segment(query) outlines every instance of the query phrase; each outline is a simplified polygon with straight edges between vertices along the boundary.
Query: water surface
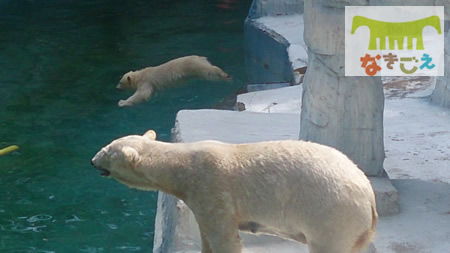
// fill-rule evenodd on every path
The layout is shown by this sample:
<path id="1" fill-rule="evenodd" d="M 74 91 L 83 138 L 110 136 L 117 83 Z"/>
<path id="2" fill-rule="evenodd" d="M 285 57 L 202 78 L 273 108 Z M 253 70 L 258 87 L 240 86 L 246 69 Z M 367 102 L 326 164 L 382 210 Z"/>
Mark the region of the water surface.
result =
<path id="1" fill-rule="evenodd" d="M 209 108 L 221 102 L 244 84 L 244 77 L 242 25 L 251 1 L 247 0 L 137 1 L 101 0 L 93 1 L 56 0 L 0 1 L 0 148 L 12 145 L 20 145 L 20 150 L 0 157 L 0 252 L 149 252 L 152 247 L 156 199 L 156 193 L 142 192 L 130 189 L 114 181 L 103 178 L 90 166 L 90 159 L 100 148 L 116 138 L 131 134 L 141 134 L 148 129 L 156 129 L 160 140 L 169 140 L 176 113 L 180 109 Z M 114 90 L 123 72 L 160 64 L 174 58 L 191 54 L 204 55 L 234 77 L 232 82 L 189 81 L 185 85 L 159 92 L 150 102 L 130 108 L 119 108 L 116 103 L 133 93 Z"/>

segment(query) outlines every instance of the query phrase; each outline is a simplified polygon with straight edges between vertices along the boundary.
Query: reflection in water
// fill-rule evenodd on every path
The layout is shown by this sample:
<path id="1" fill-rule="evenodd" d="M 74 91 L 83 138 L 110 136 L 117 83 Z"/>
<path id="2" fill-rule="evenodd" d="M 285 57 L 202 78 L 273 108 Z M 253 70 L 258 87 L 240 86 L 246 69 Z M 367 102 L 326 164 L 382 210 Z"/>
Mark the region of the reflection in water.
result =
<path id="1" fill-rule="evenodd" d="M 89 161 L 97 150 L 114 139 L 128 134 L 141 134 L 151 128 L 157 131 L 161 140 L 169 140 L 176 113 L 180 109 L 207 108 L 219 103 L 244 84 L 242 40 L 242 26 L 251 0 L 195 0 L 191 1 L 161 0 L 108 0 L 78 1 L 72 0 L 22 1 L 2 0 L 0 4 L 0 111 L 0 148 L 18 144 L 20 149 L 0 157 L 0 252 L 138 252 L 149 251 L 153 244 L 153 231 L 156 201 L 156 193 L 140 192 L 101 177 L 91 167 Z M 191 54 L 203 55 L 232 75 L 234 82 L 212 83 L 204 81 L 191 81 L 180 87 L 162 91 L 147 103 L 131 108 L 118 108 L 117 101 L 130 95 L 117 91 L 115 87 L 121 75 L 127 71 L 160 64 L 174 58 Z"/>
<path id="2" fill-rule="evenodd" d="M 235 9 L 237 4 L 238 0 L 219 0 L 217 4 L 216 5 L 217 8 L 222 9 L 228 10 Z"/>

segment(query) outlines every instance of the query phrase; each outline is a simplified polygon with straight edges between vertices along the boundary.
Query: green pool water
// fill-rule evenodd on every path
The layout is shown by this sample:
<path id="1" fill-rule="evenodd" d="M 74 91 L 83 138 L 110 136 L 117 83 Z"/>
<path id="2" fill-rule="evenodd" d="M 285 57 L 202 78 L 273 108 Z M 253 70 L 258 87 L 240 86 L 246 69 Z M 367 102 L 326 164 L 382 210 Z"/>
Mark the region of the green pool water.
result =
<path id="1" fill-rule="evenodd" d="M 160 140 L 170 141 L 170 130 L 174 123 L 176 112 L 182 109 L 209 108 L 220 103 L 244 84 L 243 23 L 251 0 L 178 0 L 128 1 L 110 0 L 94 1 L 56 0 L 38 1 L 0 0 L 0 148 L 15 144 L 21 148 L 17 151 L 0 157 L 0 252 L 152 252 L 157 193 L 141 192 L 101 177 L 90 165 L 90 160 L 97 151 L 115 138 L 132 134 L 141 134 L 148 129 L 156 129 Z M 174 58 L 191 54 L 207 56 L 214 63 L 233 76 L 233 82 L 189 81 L 182 86 L 161 91 L 149 102 L 130 108 L 118 108 L 117 102 L 130 96 L 133 92 L 120 92 L 114 88 L 122 74 L 128 71 L 162 63 Z"/>

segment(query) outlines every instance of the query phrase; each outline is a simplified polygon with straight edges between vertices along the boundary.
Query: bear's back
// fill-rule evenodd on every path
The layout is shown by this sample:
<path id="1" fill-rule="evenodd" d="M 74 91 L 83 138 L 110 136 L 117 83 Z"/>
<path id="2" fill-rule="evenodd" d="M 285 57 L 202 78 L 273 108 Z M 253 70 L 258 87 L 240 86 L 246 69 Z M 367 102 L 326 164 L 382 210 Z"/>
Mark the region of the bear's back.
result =
<path id="1" fill-rule="evenodd" d="M 272 212 L 277 212 L 281 206 L 290 206 L 290 210 L 284 210 L 285 215 L 300 215 L 298 211 L 318 213 L 318 210 L 324 210 L 329 213 L 331 209 L 339 213 L 340 207 L 347 209 L 349 205 L 357 205 L 358 200 L 367 201 L 367 196 L 374 195 L 369 181 L 362 171 L 348 158 L 342 153 L 333 148 L 314 143 L 302 141 L 275 141 L 236 145 L 234 150 L 236 161 L 233 182 L 232 187 L 240 193 L 251 192 L 252 194 L 244 198 L 240 204 L 257 216 L 272 213 L 267 209 L 273 209 Z M 317 202 L 318 198 L 324 202 Z"/>

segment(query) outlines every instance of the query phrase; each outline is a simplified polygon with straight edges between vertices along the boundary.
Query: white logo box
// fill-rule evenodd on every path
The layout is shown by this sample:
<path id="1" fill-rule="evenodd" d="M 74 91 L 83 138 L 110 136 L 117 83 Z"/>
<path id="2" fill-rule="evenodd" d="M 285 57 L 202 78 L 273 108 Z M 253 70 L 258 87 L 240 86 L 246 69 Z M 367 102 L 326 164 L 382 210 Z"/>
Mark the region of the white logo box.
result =
<path id="1" fill-rule="evenodd" d="M 444 6 L 347 6 L 345 9 L 345 76 L 370 76 L 362 66 L 361 57 L 365 57 L 368 53 L 372 58 L 378 55 L 382 57 L 375 60 L 377 65 L 382 68 L 373 75 L 390 76 L 444 76 Z M 424 26 L 422 30 L 423 43 L 424 49 L 422 50 L 417 49 L 417 39 L 413 39 L 413 46 L 411 51 L 407 47 L 407 37 L 404 37 L 403 49 L 399 49 L 396 41 L 394 49 L 390 49 L 388 37 L 386 37 L 386 47 L 384 50 L 380 49 L 380 40 L 376 39 L 376 50 L 369 49 L 370 35 L 377 29 L 363 25 L 359 26 L 352 35 L 352 25 L 355 16 L 360 16 L 374 20 L 393 23 L 409 22 L 432 17 L 436 15 L 439 19 L 440 35 L 434 26 L 428 25 Z M 387 63 L 382 56 L 390 54 L 397 56 L 397 60 L 391 65 L 392 69 L 387 68 Z M 419 68 L 427 61 L 423 59 L 425 53 L 431 60 L 427 67 Z M 411 28 L 407 31 L 401 32 L 404 34 L 411 33 Z M 369 62 L 366 66 L 371 66 Z"/>

